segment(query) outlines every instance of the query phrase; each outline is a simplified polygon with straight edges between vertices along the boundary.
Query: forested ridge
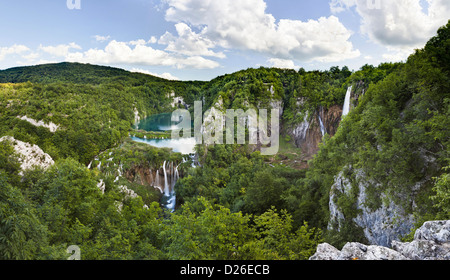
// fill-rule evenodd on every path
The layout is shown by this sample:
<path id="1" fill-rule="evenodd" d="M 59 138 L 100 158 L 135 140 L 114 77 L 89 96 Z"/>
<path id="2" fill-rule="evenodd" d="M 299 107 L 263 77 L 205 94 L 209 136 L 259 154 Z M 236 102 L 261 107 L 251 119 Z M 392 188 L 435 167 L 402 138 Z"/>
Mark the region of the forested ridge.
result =
<path id="1" fill-rule="evenodd" d="M 0 71 L 0 137 L 10 136 L 19 141 L 37 145 L 54 160 L 55 164 L 46 170 L 37 167 L 22 172 L 13 145 L 7 141 L 0 142 L 0 259 L 68 259 L 66 249 L 71 245 L 80 246 L 82 259 L 193 259 L 245 260 L 260 259 L 304 260 L 313 255 L 318 244 L 325 241 L 338 247 L 349 241 L 366 241 L 362 229 L 353 221 L 361 212 L 357 204 L 362 179 L 368 182 L 366 206 L 374 210 L 393 201 L 414 217 L 417 227 L 426 220 L 450 219 L 450 23 L 440 29 L 424 48 L 416 51 L 403 63 L 384 63 L 377 66 L 366 65 L 357 71 L 336 67 L 326 71 L 311 71 L 268 68 L 248 69 L 219 77 L 209 82 L 193 81 L 171 81 L 114 68 L 73 63 L 64 63 L 15 68 Z M 156 191 L 115 175 L 112 169 L 87 167 L 110 161 L 114 166 L 121 164 L 125 171 L 136 167 L 151 168 L 165 161 L 183 162 L 182 155 L 130 141 L 129 135 L 133 133 L 137 115 L 141 118 L 154 114 L 174 111 L 172 93 L 182 98 L 192 113 L 194 101 L 204 100 L 204 110 L 216 105 L 221 109 L 258 108 L 279 102 L 282 109 L 280 152 L 275 156 L 264 156 L 247 145 L 196 146 L 198 168 L 192 168 L 190 164 L 180 165 L 183 175 L 175 187 L 178 202 L 176 211 L 171 213 L 160 205 Z M 336 134 L 323 136 L 319 151 L 305 168 L 299 168 L 302 152 L 289 132 L 303 121 L 305 114 L 343 105 L 347 89 L 352 86 L 352 111 L 340 122 Z M 348 179 L 352 188 L 346 193 L 330 193 L 338 176 Z M 342 215 L 339 226 L 330 225 L 330 194 Z M 35 126 L 21 117 L 58 125 L 54 133 L 44 126 Z M 124 184 L 138 196 L 131 196 L 121 190 Z"/>

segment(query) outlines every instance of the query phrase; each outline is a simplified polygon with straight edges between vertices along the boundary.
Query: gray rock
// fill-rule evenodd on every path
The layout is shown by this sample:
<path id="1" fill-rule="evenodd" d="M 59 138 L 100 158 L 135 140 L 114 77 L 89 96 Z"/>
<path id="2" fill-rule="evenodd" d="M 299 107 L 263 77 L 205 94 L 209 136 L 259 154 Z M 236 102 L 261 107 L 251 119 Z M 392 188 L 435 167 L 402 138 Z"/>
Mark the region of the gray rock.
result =
<path id="1" fill-rule="evenodd" d="M 337 260 L 340 254 L 340 251 L 331 245 L 327 243 L 323 243 L 318 245 L 316 254 L 309 259 L 312 260 Z"/>
<path id="2" fill-rule="evenodd" d="M 346 222 L 341 210 L 335 202 L 336 198 L 342 195 L 351 195 L 352 189 L 352 184 L 358 187 L 358 195 L 356 203 L 356 207 L 359 213 L 353 220 L 355 224 L 363 229 L 365 237 L 368 240 L 369 244 L 390 247 L 393 240 L 398 240 L 400 236 L 408 234 L 414 226 L 414 219 L 412 214 L 407 214 L 402 207 L 389 200 L 385 194 L 381 192 L 380 196 L 384 203 L 377 209 L 371 209 L 366 206 L 368 200 L 367 189 L 369 185 L 374 183 L 367 180 L 366 176 L 362 170 L 354 170 L 355 178 L 354 182 L 345 177 L 344 172 L 335 177 L 335 182 L 331 188 L 329 204 L 330 218 L 328 228 L 333 230 L 333 225 L 337 225 L 336 230 L 340 230 L 341 223 Z"/>
<path id="3" fill-rule="evenodd" d="M 386 247 L 373 245 L 367 246 L 363 244 L 351 242 L 346 244 L 341 251 L 326 243 L 319 245 L 316 253 L 309 260 L 450 260 L 450 220 L 448 221 L 433 221 L 424 223 L 422 227 L 417 230 L 413 241 L 408 243 L 404 243 L 397 241 L 392 241 L 392 249 Z"/>
<path id="4" fill-rule="evenodd" d="M 407 258 L 398 252 L 388 248 L 374 245 L 368 246 L 358 243 L 347 243 L 343 248 L 340 255 L 338 259 L 341 260 L 402 260 L 407 260 Z"/>
<path id="5" fill-rule="evenodd" d="M 425 222 L 423 226 L 416 231 L 414 238 L 416 240 L 432 240 L 436 242 L 441 243 L 450 242 L 450 220 L 448 221 L 435 221 Z"/>
<path id="6" fill-rule="evenodd" d="M 393 249 L 399 252 L 406 257 L 413 260 L 450 260 L 450 243 L 439 244 L 433 241 L 429 240 L 415 240 L 408 243 L 402 243 L 397 241 L 393 241 Z"/>
<path id="7" fill-rule="evenodd" d="M 341 251 L 330 245 L 326 243 L 319 245 L 316 254 L 311 257 L 310 260 L 407 260 L 408 258 L 396 251 L 385 247 L 372 245 L 368 246 L 358 243 L 352 242 L 354 243 L 347 243 Z"/>
<path id="8" fill-rule="evenodd" d="M 450 220 L 448 221 L 433 221 L 427 222 L 420 228 L 416 232 L 414 236 L 414 241 L 407 243 L 403 243 L 395 241 L 392 244 L 392 248 L 409 258 L 415 260 L 450 260 Z"/>

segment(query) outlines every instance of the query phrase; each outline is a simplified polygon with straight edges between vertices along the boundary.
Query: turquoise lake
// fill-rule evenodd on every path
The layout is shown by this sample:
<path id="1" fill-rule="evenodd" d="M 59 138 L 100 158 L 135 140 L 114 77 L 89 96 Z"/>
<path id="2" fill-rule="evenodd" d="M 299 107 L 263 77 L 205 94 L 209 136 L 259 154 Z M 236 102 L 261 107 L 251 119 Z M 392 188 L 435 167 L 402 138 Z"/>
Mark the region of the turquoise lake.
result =
<path id="1" fill-rule="evenodd" d="M 145 139 L 134 137 L 130 137 L 133 141 L 147 144 L 155 147 L 162 148 L 171 148 L 175 152 L 186 154 L 193 154 L 195 146 L 195 138 L 167 139 Z M 158 132 L 171 131 L 176 129 L 180 129 L 179 122 L 173 122 L 171 119 L 172 114 L 170 113 L 163 114 L 153 115 L 139 122 L 138 127 L 139 130 L 143 130 L 151 132 Z"/>

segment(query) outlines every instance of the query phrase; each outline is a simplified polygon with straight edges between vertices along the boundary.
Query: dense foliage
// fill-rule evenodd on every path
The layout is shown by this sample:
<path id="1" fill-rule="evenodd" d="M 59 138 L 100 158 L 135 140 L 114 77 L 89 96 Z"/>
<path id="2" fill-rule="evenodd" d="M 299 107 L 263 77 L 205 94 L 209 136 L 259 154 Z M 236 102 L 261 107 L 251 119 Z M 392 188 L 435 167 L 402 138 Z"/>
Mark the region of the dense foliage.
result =
<path id="1" fill-rule="evenodd" d="M 10 143 L 0 141 L 0 259 L 68 259 L 66 249 L 71 245 L 80 246 L 82 259 L 223 259 L 227 260 L 272 259 L 295 260 L 309 258 L 322 240 L 341 246 L 344 241 L 362 241 L 361 229 L 354 224 L 358 189 L 354 186 L 350 194 L 338 196 L 336 202 L 345 217 L 340 231 L 328 231 L 330 190 L 337 175 L 342 174 L 357 186 L 356 174 L 361 171 L 372 184 L 367 190 L 369 207 L 375 209 L 384 203 L 381 194 L 415 214 L 417 221 L 450 218 L 449 178 L 450 162 L 450 22 L 422 50 L 418 50 L 404 63 L 384 63 L 377 67 L 368 65 L 353 73 L 346 67 L 313 72 L 263 68 L 246 70 L 216 78 L 210 82 L 175 82 L 113 68 L 67 63 L 16 68 L 0 72 L 0 136 L 10 135 L 19 140 L 38 145 L 57 162 L 47 170 L 36 168 L 20 174 L 20 162 Z M 197 146 L 198 168 L 185 167 L 184 174 L 175 187 L 179 206 L 174 213 L 169 213 L 157 202 L 159 198 L 148 186 L 144 188 L 122 178 L 116 179 L 119 165 L 125 169 L 159 167 L 163 161 L 183 161 L 182 156 L 165 149 L 157 149 L 127 141 L 129 133 L 144 133 L 133 130 L 137 111 L 141 117 L 172 110 L 172 92 L 181 97 L 191 109 L 194 101 L 204 99 L 204 111 L 212 106 L 229 109 L 271 106 L 274 101 L 280 102 L 283 109 L 282 127 L 290 127 L 303 121 L 303 113 L 342 104 L 348 86 L 353 86 L 353 110 L 342 121 L 336 135 L 324 137 L 320 150 L 306 171 L 294 168 L 288 163 L 297 160 L 296 148 L 290 146 L 288 137 L 283 136 L 286 152 L 274 157 L 266 157 L 246 145 Z M 24 116 L 48 124 L 55 123 L 60 127 L 54 132 L 19 118 Z M 122 191 L 124 184 L 140 195 L 135 199 Z"/>
<path id="2" fill-rule="evenodd" d="M 409 213 L 413 213 L 419 223 L 429 219 L 438 219 L 449 218 L 448 205 L 448 168 L 450 157 L 450 78 L 448 64 L 450 53 L 450 23 L 438 31 L 438 36 L 433 37 L 423 50 L 417 50 L 404 64 L 395 65 L 385 72 L 386 76 L 382 79 L 375 75 L 364 95 L 360 96 L 357 107 L 344 119 L 337 134 L 331 138 L 326 139 L 307 173 L 302 189 L 300 203 L 323 218 L 315 226 L 324 227 L 328 220 L 328 199 L 331 186 L 334 182 L 334 177 L 343 171 L 346 177 L 356 184 L 355 173 L 362 170 L 368 182 L 374 182 L 367 192 L 369 197 L 368 206 L 376 210 L 383 202 L 380 194 L 386 194 L 388 199 L 402 206 Z M 356 228 L 352 221 L 356 213 L 355 195 L 340 198 L 341 209 L 345 217 L 344 226 L 348 229 L 330 233 L 331 238 L 341 245 L 347 240 L 361 240 L 360 229 Z M 351 75 L 350 81 L 358 77 L 366 77 L 378 69 L 363 67 L 361 71 Z M 385 71 L 386 65 L 381 65 L 381 71 Z"/>

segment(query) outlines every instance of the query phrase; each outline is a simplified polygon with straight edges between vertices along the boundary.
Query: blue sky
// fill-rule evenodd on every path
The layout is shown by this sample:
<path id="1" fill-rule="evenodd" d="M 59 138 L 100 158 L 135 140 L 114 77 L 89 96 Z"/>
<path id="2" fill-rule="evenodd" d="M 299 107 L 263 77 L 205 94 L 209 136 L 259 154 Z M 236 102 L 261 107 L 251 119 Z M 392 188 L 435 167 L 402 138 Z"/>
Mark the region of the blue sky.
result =
<path id="1" fill-rule="evenodd" d="M 46 0 L 2 0 L 0 4 L 0 69 L 18 66 L 67 61 L 113 66 L 133 71 L 149 73 L 171 79 L 190 80 L 209 80 L 217 76 L 247 68 L 260 66 L 314 70 L 328 69 L 332 66 L 346 66 L 356 70 L 366 63 L 377 65 L 381 62 L 405 60 L 415 48 L 421 48 L 439 27 L 447 23 L 450 12 L 450 1 L 446 0 L 277 0 Z M 78 2 L 81 9 L 77 9 Z"/>

